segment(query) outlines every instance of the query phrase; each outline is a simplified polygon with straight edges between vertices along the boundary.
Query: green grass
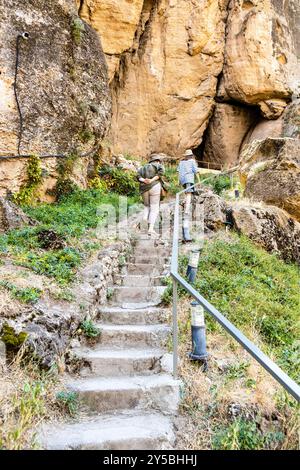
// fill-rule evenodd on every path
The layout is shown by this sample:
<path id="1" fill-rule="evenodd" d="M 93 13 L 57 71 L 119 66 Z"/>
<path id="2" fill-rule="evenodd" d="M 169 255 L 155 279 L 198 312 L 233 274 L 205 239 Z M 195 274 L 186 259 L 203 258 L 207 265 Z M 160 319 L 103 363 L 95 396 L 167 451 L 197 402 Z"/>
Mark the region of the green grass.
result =
<path id="1" fill-rule="evenodd" d="M 84 320 L 80 325 L 80 327 L 87 338 L 96 338 L 100 336 L 101 334 L 101 330 L 90 320 Z"/>
<path id="2" fill-rule="evenodd" d="M 298 382 L 300 377 L 300 357 L 298 340 L 300 331 L 299 316 L 300 305 L 299 286 L 299 268 L 292 264 L 287 264 L 275 255 L 266 252 L 244 237 L 240 237 L 234 234 L 231 241 L 218 239 L 205 243 L 199 262 L 198 272 L 195 284 L 196 289 L 235 325 L 251 338 L 256 331 L 262 342 L 262 346 L 267 354 L 273 353 L 278 364 L 293 378 Z M 210 316 L 206 315 L 209 331 L 224 331 Z M 187 263 L 187 257 L 181 257 L 180 262 L 181 273 L 185 274 Z M 171 284 L 164 296 L 166 301 L 170 300 L 171 294 Z M 183 290 L 179 289 L 180 295 L 187 295 Z"/>
<path id="3" fill-rule="evenodd" d="M 0 287 L 1 287 L 11 292 L 12 296 L 18 300 L 23 303 L 29 304 L 33 304 L 37 302 L 41 294 L 41 290 L 37 288 L 21 288 L 8 281 L 2 280 L 0 282 Z"/>
<path id="4" fill-rule="evenodd" d="M 41 204 L 35 207 L 23 207 L 24 211 L 30 216 L 41 224 L 35 227 L 27 226 L 18 230 L 13 230 L 6 234 L 0 236 L 0 259 L 9 256 L 15 264 L 29 268 L 38 274 L 42 274 L 54 279 L 61 285 L 66 285 L 73 280 L 77 269 L 88 253 L 101 247 L 100 243 L 92 239 L 92 231 L 101 224 L 102 216 L 97 214 L 97 210 L 101 204 L 110 204 L 115 208 L 117 216 L 119 216 L 119 195 L 113 192 L 107 193 L 94 189 L 88 190 L 78 190 L 54 204 Z M 51 229 L 64 239 L 67 245 L 65 248 L 56 250 L 44 250 L 39 239 L 39 232 L 46 229 Z M 131 196 L 127 198 L 128 206 L 135 204 L 138 200 L 138 196 Z M 86 239 L 91 235 L 91 240 Z M 84 241 L 80 240 L 84 237 Z"/>
<path id="5" fill-rule="evenodd" d="M 259 450 L 269 448 L 275 444 L 279 444 L 283 441 L 285 436 L 282 432 L 271 432 L 263 433 L 257 429 L 256 423 L 252 421 L 248 421 L 242 418 L 237 418 L 230 425 L 219 428 L 214 435 L 212 446 L 214 450 Z"/>

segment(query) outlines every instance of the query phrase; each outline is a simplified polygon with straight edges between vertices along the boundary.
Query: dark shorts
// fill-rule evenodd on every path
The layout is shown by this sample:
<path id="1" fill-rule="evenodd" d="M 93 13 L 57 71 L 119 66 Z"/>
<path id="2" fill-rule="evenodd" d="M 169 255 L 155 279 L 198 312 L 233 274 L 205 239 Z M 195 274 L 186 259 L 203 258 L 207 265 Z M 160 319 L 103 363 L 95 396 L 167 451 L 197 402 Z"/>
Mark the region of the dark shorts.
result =
<path id="1" fill-rule="evenodd" d="M 184 192 L 189 193 L 193 193 L 194 191 L 194 183 L 187 183 L 183 185 L 184 189 L 188 189 L 187 190 L 187 191 Z M 189 189 L 186 188 L 191 188 Z"/>

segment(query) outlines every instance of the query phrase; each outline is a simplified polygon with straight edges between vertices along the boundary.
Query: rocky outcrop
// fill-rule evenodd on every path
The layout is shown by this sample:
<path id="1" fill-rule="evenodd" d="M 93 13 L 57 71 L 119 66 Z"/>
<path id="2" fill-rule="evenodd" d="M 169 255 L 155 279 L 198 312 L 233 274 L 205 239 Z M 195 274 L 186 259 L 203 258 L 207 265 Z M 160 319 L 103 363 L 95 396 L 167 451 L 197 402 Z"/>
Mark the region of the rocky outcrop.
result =
<path id="1" fill-rule="evenodd" d="M 0 196 L 0 233 L 5 232 L 8 230 L 19 228 L 27 224 L 33 225 L 36 223 L 32 219 L 27 216 L 21 209 L 11 202 L 7 200 Z"/>
<path id="2" fill-rule="evenodd" d="M 0 155 L 15 155 L 19 145 L 21 154 L 64 154 L 76 149 L 83 153 L 91 151 L 104 135 L 110 120 L 111 100 L 108 86 L 107 67 L 98 37 L 91 27 L 82 21 L 78 16 L 74 0 L 24 2 L 20 0 L 9 0 L 0 4 L 0 61 L 1 65 L 0 86 L 1 94 L 0 117 Z M 15 176 L 24 173 L 24 160 L 0 161 L 0 167 L 5 169 L 6 178 L 13 181 L 18 186 Z M 18 59 L 16 89 L 20 109 L 21 119 L 18 110 L 13 86 L 16 72 L 17 44 L 18 42 Z M 29 34 L 28 40 L 18 37 L 23 31 Z"/>
<path id="3" fill-rule="evenodd" d="M 208 162 L 217 163 L 225 167 L 230 167 L 235 165 L 238 161 L 241 146 L 246 135 L 257 119 L 257 113 L 255 109 L 229 104 L 221 103 L 217 103 L 214 112 L 212 119 L 210 121 L 205 141 L 205 146 L 203 156 L 203 161 Z"/>
<path id="4" fill-rule="evenodd" d="M 267 206 L 263 205 L 259 206 L 248 206 L 244 203 L 237 203 L 233 206 L 232 215 L 235 228 L 240 232 L 248 236 L 249 238 L 263 246 L 266 250 L 280 254 L 281 257 L 287 261 L 294 261 L 300 263 L 300 224 L 292 218 L 283 210 L 273 206 Z"/>
<path id="5" fill-rule="evenodd" d="M 256 141 L 246 146 L 242 153 L 240 168 L 241 179 L 245 186 L 245 196 L 257 201 L 262 201 L 283 208 L 295 218 L 300 220 L 300 140 L 288 138 L 269 138 L 262 141 Z"/>
<path id="6" fill-rule="evenodd" d="M 242 103 L 259 106 L 264 117 L 268 119 L 276 119 L 281 115 L 293 92 L 296 92 L 298 86 L 297 79 L 297 50 L 299 46 L 298 37 L 299 33 L 294 17 L 299 8 L 298 2 L 293 0 L 288 4 L 282 0 L 232 0 L 228 17 L 223 78 L 220 88 L 219 97 L 224 100 L 231 99 Z"/>
<path id="7" fill-rule="evenodd" d="M 213 108 L 218 76 L 222 69 L 225 34 L 225 9 L 227 1 L 205 0 L 198 2 L 191 0 L 146 0 L 142 1 L 85 0 L 81 3 L 80 13 L 100 34 L 109 66 L 113 99 L 113 113 L 110 139 L 115 152 L 143 156 L 152 151 L 159 151 L 174 156 L 179 156 L 186 148 L 199 146 Z"/>
<path id="8" fill-rule="evenodd" d="M 276 138 L 285 137 L 296 138 L 297 140 L 300 136 L 300 100 L 295 100 L 287 106 L 284 112 L 280 118 L 276 120 L 272 120 L 262 119 L 257 122 L 255 126 L 250 129 L 246 137 L 243 142 L 243 146 L 241 150 L 243 149 L 245 145 L 250 143 L 256 140 L 263 140 L 270 137 Z"/>

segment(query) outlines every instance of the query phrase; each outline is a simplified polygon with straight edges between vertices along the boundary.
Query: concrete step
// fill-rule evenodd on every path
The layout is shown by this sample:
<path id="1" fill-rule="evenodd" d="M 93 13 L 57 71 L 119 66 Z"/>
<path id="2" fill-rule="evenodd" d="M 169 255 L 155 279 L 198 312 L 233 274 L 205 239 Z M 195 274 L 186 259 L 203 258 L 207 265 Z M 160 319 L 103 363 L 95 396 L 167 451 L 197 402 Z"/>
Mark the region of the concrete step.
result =
<path id="1" fill-rule="evenodd" d="M 119 286 L 136 287 L 145 287 L 158 286 L 162 285 L 163 279 L 164 281 L 164 276 L 137 275 L 115 275 L 114 277 L 114 281 L 115 285 Z"/>
<path id="2" fill-rule="evenodd" d="M 130 275 L 148 275 L 157 276 L 161 275 L 163 270 L 162 267 L 155 264 L 147 263 L 138 263 L 140 264 L 134 263 L 128 263 L 127 266 L 127 273 Z"/>
<path id="3" fill-rule="evenodd" d="M 76 380 L 67 384 L 69 390 L 77 393 L 80 400 L 83 403 L 93 412 L 105 413 L 114 410 L 128 410 L 132 409 L 139 410 L 144 409 L 161 411 L 166 414 L 171 414 L 177 411 L 179 396 L 179 381 L 173 379 L 172 375 L 166 374 L 158 374 L 160 375 L 114 377 L 98 378 L 93 377 Z"/>
<path id="4" fill-rule="evenodd" d="M 168 323 L 169 318 L 169 314 L 168 310 L 163 308 L 155 307 L 136 309 L 125 309 L 118 307 L 103 307 L 99 309 L 98 315 L 98 319 L 104 323 L 108 324 L 121 325 L 139 325 L 164 323 Z"/>
<path id="5" fill-rule="evenodd" d="M 160 303 L 162 295 L 166 289 L 166 286 L 139 287 L 118 286 L 120 287 L 112 287 L 113 291 L 109 303 L 112 304 L 133 303 L 146 302 L 150 302 L 156 304 Z"/>
<path id="6" fill-rule="evenodd" d="M 80 376 L 85 377 L 92 375 L 97 375 L 98 377 L 119 376 L 125 375 L 127 376 L 159 373 L 162 371 L 161 362 L 164 352 L 158 349 L 116 349 L 98 348 L 94 349 L 81 347 L 83 348 L 72 350 L 78 358 L 84 360 L 84 366 L 80 371 Z"/>
<path id="7" fill-rule="evenodd" d="M 164 265 L 169 263 L 170 257 L 161 255 L 162 256 L 152 255 L 152 256 L 146 253 L 144 254 L 139 256 L 135 254 L 129 258 L 128 262 L 134 264 L 145 264 L 149 263 L 154 264 L 160 267 L 163 267 Z"/>
<path id="8" fill-rule="evenodd" d="M 97 417 L 74 423 L 48 425 L 43 427 L 38 439 L 44 449 L 55 450 L 77 450 L 152 450 L 171 449 L 175 440 L 172 423 L 169 417 L 154 413 L 147 413 L 143 414 L 125 414 L 109 415 L 102 417 Z"/>
<path id="9" fill-rule="evenodd" d="M 149 249 L 142 247 L 134 247 L 132 252 L 133 256 L 146 256 L 150 257 L 155 256 L 155 257 L 159 256 L 166 257 L 170 257 L 171 255 L 171 251 L 170 247 L 159 246 L 157 247 L 153 247 Z"/>
<path id="10" fill-rule="evenodd" d="M 104 346 L 125 348 L 138 347 L 163 347 L 166 343 L 171 330 L 169 326 L 159 324 L 157 325 L 115 325 L 97 324 L 101 332 L 99 339 L 99 343 Z"/>

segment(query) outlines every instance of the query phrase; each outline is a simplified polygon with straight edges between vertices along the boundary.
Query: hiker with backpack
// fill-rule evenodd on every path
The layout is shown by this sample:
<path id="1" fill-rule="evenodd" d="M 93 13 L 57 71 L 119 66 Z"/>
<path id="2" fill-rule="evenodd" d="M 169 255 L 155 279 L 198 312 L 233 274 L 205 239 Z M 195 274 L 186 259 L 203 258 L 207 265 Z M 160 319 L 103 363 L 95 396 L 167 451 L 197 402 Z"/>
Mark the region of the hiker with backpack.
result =
<path id="1" fill-rule="evenodd" d="M 192 195 L 195 191 L 193 187 L 195 183 L 195 175 L 199 172 L 198 167 L 196 161 L 195 161 L 193 152 L 190 149 L 185 151 L 183 158 L 180 162 L 178 167 L 179 177 L 179 183 L 186 189 L 185 194 L 185 206 L 184 212 L 189 214 L 191 203 L 191 199 Z"/>
<path id="2" fill-rule="evenodd" d="M 158 233 L 153 229 L 159 213 L 161 196 L 162 196 L 163 186 L 162 178 L 165 172 L 164 166 L 161 163 L 161 157 L 157 153 L 152 153 L 149 158 L 149 162 L 138 169 L 138 180 L 140 184 L 140 192 L 142 196 L 144 205 L 143 221 L 148 224 L 148 235 L 153 236 L 158 236 Z"/>

